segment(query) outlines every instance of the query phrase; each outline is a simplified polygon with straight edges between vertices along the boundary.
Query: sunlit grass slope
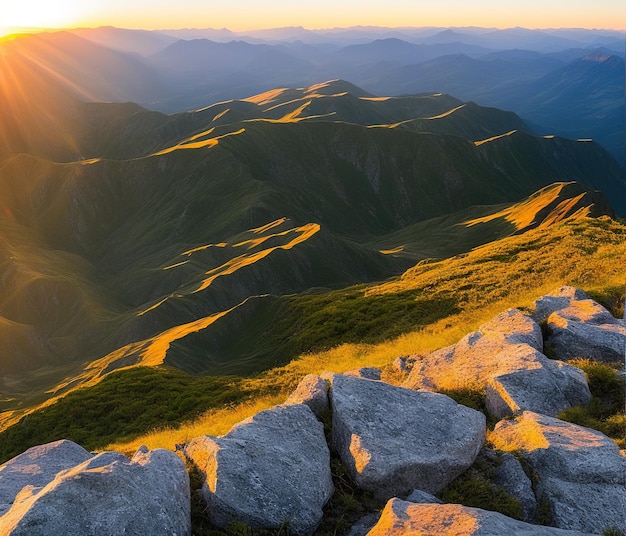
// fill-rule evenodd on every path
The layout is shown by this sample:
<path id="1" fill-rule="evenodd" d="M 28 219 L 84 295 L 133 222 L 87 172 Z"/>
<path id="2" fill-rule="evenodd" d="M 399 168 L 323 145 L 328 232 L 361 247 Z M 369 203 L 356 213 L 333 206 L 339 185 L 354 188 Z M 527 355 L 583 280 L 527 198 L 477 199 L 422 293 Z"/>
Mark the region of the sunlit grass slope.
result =
<path id="1" fill-rule="evenodd" d="M 384 366 L 398 356 L 429 351 L 452 343 L 507 307 L 530 307 L 536 298 L 560 285 L 569 284 L 583 288 L 615 311 L 623 306 L 624 292 L 623 267 L 626 263 L 626 226 L 607 217 L 574 219 L 506 238 L 478 248 L 464 255 L 438 261 L 420 263 L 396 280 L 378 285 L 348 289 L 329 294 L 294 296 L 292 306 L 298 310 L 297 330 L 285 332 L 286 338 L 296 337 L 325 340 L 328 349 L 315 353 L 305 353 L 287 365 L 267 371 L 254 378 L 246 379 L 200 377 L 194 379 L 165 368 L 147 369 L 141 368 L 115 373 L 98 386 L 76 391 L 48 408 L 29 415 L 23 422 L 8 429 L 0 436 L 3 459 L 30 445 L 59 437 L 80 438 L 88 448 L 102 448 L 117 437 L 125 439 L 108 447 L 130 451 L 140 444 L 170 448 L 200 433 L 221 434 L 241 418 L 282 400 L 303 375 L 328 370 L 338 372 L 362 366 Z M 201 385 L 217 397 L 216 385 L 226 400 L 212 399 L 190 404 Z M 144 378 L 146 385 L 158 385 L 158 391 L 144 386 L 133 396 L 128 384 Z M 106 434 L 90 433 L 88 429 L 102 430 L 99 419 L 109 422 Z M 170 389 L 172 399 L 186 400 L 186 390 L 189 386 L 189 401 L 168 405 Z M 397 321 L 403 322 L 402 335 L 393 334 Z M 115 407 L 117 425 L 106 416 Z M 333 318 L 342 318 L 343 329 L 338 330 Z M 178 379 L 172 382 L 160 380 L 173 375 Z M 371 343 L 355 342 L 346 345 L 341 342 L 367 340 Z M 164 426 L 171 427 L 164 430 L 144 433 Z M 158 422 L 159 413 L 168 416 Z"/>
<path id="2" fill-rule="evenodd" d="M 491 206 L 473 206 L 458 212 L 420 222 L 375 240 L 370 245 L 389 255 L 411 258 L 417 261 L 429 258 L 443 258 L 465 252 L 474 247 L 514 234 L 520 234 L 534 228 L 545 227 L 569 218 L 594 217 L 613 213 L 605 198 L 598 191 L 589 191 L 577 183 L 571 182 L 567 183 L 561 182 L 543 188 L 520 202 Z"/>

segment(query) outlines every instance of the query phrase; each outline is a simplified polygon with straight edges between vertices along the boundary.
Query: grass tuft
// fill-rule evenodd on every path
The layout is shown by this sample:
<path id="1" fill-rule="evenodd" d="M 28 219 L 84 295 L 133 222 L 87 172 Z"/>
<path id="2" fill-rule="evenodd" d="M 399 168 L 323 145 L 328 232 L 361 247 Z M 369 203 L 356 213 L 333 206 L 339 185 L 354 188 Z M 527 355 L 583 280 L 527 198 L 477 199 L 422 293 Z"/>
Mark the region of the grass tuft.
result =
<path id="1" fill-rule="evenodd" d="M 492 482 L 489 477 L 489 470 L 481 462 L 477 462 L 440 492 L 437 496 L 446 503 L 459 504 L 498 512 L 515 519 L 522 519 L 522 509 L 519 501 L 510 495 L 501 487 Z"/>
<path id="2" fill-rule="evenodd" d="M 577 406 L 563 411 L 558 417 L 563 420 L 600 431 L 612 439 L 622 448 L 626 448 L 626 380 L 618 373 L 621 363 L 607 364 L 584 359 L 576 359 L 568 362 L 583 370 L 587 377 L 592 397 L 591 403 L 587 407 Z"/>

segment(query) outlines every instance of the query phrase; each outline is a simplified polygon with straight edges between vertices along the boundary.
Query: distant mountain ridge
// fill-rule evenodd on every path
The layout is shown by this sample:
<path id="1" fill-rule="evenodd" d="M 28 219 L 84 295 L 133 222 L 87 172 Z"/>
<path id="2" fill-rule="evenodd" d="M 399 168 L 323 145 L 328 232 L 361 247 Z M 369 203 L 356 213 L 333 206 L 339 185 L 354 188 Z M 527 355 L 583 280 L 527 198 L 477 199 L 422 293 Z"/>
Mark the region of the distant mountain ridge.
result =
<path id="1" fill-rule="evenodd" d="M 611 31 L 451 28 L 360 28 L 313 31 L 297 28 L 278 29 L 247 36 L 224 30 L 189 30 L 168 33 L 101 28 L 75 30 L 73 34 L 55 33 L 19 37 L 2 44 L 6 73 L 17 61 L 34 60 L 36 65 L 50 65 L 54 82 L 89 101 L 135 101 L 145 107 L 169 113 L 195 109 L 216 101 L 245 98 L 277 87 L 307 87 L 325 79 L 347 79 L 373 94 L 397 95 L 442 91 L 483 105 L 512 110 L 537 126 L 541 133 L 598 140 L 622 164 L 626 163 L 621 141 L 626 135 L 624 120 L 624 90 L 623 65 L 612 65 L 624 57 L 623 34 Z M 578 60 L 595 53 L 615 56 L 614 62 L 599 63 L 595 69 L 575 67 Z M 562 110 L 572 110 L 565 122 Z M 48 77 L 51 73 L 38 73 L 39 77 Z"/>

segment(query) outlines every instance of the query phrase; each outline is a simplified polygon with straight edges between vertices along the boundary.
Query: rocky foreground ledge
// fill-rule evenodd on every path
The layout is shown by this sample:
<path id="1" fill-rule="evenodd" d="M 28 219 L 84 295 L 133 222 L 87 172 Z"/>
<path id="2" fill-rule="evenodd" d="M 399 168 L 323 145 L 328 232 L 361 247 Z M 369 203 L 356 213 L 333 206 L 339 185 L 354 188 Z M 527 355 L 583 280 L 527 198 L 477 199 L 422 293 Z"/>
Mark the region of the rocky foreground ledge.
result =
<path id="1" fill-rule="evenodd" d="M 559 358 L 586 357 L 608 361 L 623 360 L 626 347 L 626 325 L 578 289 L 565 287 L 538 300 L 532 318 L 517 310 L 506 311 L 453 345 L 421 358 L 402 358 L 393 363 L 397 373 L 406 377 L 401 387 L 382 382 L 377 369 L 364 369 L 342 375 L 307 376 L 284 404 L 264 411 L 238 424 L 225 437 L 200 436 L 184 446 L 180 457 L 171 451 L 140 449 L 131 460 L 114 452 L 92 454 L 66 439 L 31 449 L 0 466 L 0 536 L 191 535 L 189 475 L 182 457 L 196 466 L 203 478 L 202 494 L 208 518 L 218 528 L 237 520 L 257 529 L 277 529 L 286 526 L 293 535 L 311 535 L 322 520 L 322 509 L 333 493 L 330 463 L 331 451 L 338 455 L 356 485 L 387 502 L 381 514 L 364 519 L 353 528 L 352 534 L 496 535 L 507 534 L 539 535 L 616 534 L 626 530 L 626 458 L 613 441 L 599 432 L 562 421 L 554 417 L 566 408 L 588 403 L 591 397 L 584 372 L 543 354 L 545 342 Z M 521 504 L 524 522 L 494 512 L 442 502 L 434 496 L 479 459 L 496 460 L 493 479 Z M 486 447 L 486 416 L 436 392 L 453 386 L 472 386 L 485 392 L 488 416 L 500 420 L 489 434 L 490 447 Z M 537 525 L 538 503 L 549 507 L 553 527 Z M 319 417 L 330 415 L 332 426 L 329 442 Z M 536 322 L 544 322 L 547 340 Z"/>

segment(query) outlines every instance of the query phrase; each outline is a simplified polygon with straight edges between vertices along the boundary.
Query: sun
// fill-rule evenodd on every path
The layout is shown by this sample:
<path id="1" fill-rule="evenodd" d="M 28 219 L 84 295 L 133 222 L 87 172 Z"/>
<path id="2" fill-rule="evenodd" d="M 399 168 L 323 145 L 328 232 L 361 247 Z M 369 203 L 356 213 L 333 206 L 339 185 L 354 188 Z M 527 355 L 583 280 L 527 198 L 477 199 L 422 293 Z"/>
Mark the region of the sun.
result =
<path id="1" fill-rule="evenodd" d="M 5 34 L 12 30 L 20 30 L 30 28 L 58 28 L 71 25 L 78 20 L 81 10 L 81 2 L 77 0 L 3 0 L 0 12 L 0 35 Z"/>

